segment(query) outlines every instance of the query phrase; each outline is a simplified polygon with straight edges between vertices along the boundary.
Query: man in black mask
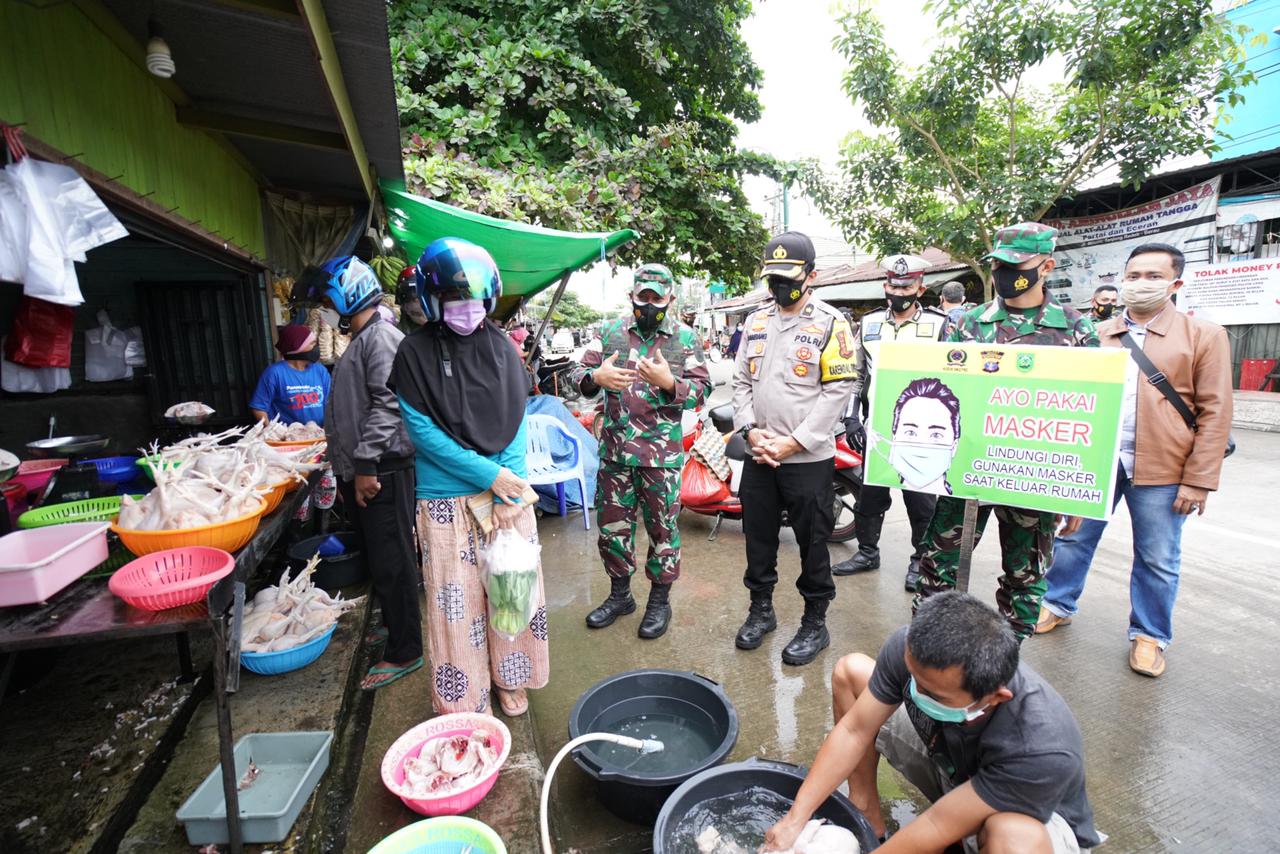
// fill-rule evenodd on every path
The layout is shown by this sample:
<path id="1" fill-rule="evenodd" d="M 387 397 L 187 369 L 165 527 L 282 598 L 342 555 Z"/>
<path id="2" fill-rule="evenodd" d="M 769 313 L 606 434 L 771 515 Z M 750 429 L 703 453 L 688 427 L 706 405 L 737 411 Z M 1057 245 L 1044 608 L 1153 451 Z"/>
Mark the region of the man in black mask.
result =
<path id="1" fill-rule="evenodd" d="M 1112 285 L 1102 285 L 1094 290 L 1091 301 L 1092 311 L 1090 317 L 1095 323 L 1099 323 L 1110 318 L 1116 310 L 1118 298 L 1118 289 Z"/>
<path id="2" fill-rule="evenodd" d="M 931 265 L 923 257 L 895 254 L 884 259 L 880 267 L 886 271 L 884 290 L 888 305 L 864 314 L 860 327 L 857 360 L 857 376 L 845 422 L 847 438 L 854 448 L 865 448 L 864 422 L 868 414 L 870 381 L 880 343 L 886 341 L 934 342 L 942 339 L 947 328 L 948 316 L 939 309 L 923 306 L 918 299 L 924 292 L 924 272 Z M 854 511 L 858 550 L 853 557 L 832 566 L 833 575 L 841 576 L 874 570 L 880 567 L 879 540 L 886 513 L 892 502 L 890 487 L 863 484 Z M 915 593 L 924 535 L 934 510 L 935 496 L 903 489 L 902 494 L 910 523 L 913 552 L 909 562 L 904 584 L 906 591 Z"/>
<path id="3" fill-rule="evenodd" d="M 712 384 L 693 330 L 677 321 L 673 303 L 676 283 L 671 270 L 660 264 L 645 264 L 635 271 L 631 315 L 609 325 L 602 334 L 602 349 L 588 349 L 583 355 L 580 391 L 589 398 L 604 390 L 597 505 L 600 533 L 598 547 L 612 589 L 607 599 L 585 617 L 589 628 L 603 628 L 636 609 L 629 582 L 636 569 L 635 530 L 638 514 L 643 517 L 650 543 L 645 568 L 651 583 L 647 606 L 637 636 L 650 640 L 664 635 L 671 619 L 670 588 L 680 573 L 679 491 L 684 460 L 681 420 L 683 411 L 698 408 L 711 392 Z"/>
<path id="4" fill-rule="evenodd" d="M 781 654 L 784 664 L 801 665 L 811 662 L 830 642 L 824 616 L 835 593 L 827 542 L 834 526 L 834 431 L 847 405 L 855 372 L 855 342 L 851 328 L 839 311 L 814 297 L 811 290 L 816 273 L 814 247 L 808 236 L 788 231 L 769 242 L 762 257 L 763 276 L 774 297 L 774 302 L 748 316 L 736 361 L 733 383 L 734 426 L 742 433 L 754 459 L 745 464 L 740 487 L 747 557 L 744 584 L 751 593 L 750 611 L 736 638 L 738 649 L 756 649 L 777 625 L 771 595 L 778 581 L 777 560 L 781 514 L 785 510 L 800 549 L 801 574 L 796 584 L 806 604 L 801 626 Z"/>

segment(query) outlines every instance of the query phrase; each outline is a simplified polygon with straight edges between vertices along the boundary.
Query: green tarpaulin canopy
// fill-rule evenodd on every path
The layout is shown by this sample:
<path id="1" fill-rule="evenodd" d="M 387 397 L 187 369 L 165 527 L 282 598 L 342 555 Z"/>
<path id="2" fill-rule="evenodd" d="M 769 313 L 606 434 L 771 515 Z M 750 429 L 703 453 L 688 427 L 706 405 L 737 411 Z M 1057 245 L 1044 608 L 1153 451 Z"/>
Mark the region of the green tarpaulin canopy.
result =
<path id="1" fill-rule="evenodd" d="M 506 305 L 540 292 L 567 274 L 600 259 L 602 252 L 611 253 L 624 244 L 639 237 L 631 228 L 608 233 L 572 233 L 489 217 L 408 193 L 385 182 L 382 189 L 391 231 L 410 259 L 415 260 L 428 243 L 442 237 L 458 237 L 483 246 L 495 259 L 502 275 L 503 299 L 496 314 L 507 315 Z"/>

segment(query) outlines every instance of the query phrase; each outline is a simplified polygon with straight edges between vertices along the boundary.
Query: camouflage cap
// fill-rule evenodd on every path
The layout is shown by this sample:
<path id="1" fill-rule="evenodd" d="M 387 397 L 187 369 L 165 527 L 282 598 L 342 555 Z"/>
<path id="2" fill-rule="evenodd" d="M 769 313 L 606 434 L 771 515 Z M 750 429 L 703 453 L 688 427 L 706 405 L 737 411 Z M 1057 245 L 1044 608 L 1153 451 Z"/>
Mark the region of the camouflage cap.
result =
<path id="1" fill-rule="evenodd" d="M 664 265 L 655 263 L 648 263 L 635 270 L 634 275 L 633 293 L 637 294 L 648 289 L 661 297 L 669 296 L 674 290 L 675 281 L 673 273 Z"/>
<path id="2" fill-rule="evenodd" d="M 1039 223 L 1023 222 L 1003 228 L 996 233 L 994 250 L 982 258 L 985 260 L 995 259 L 1013 264 L 1020 264 L 1040 255 L 1053 254 L 1056 245 L 1057 229 Z"/>

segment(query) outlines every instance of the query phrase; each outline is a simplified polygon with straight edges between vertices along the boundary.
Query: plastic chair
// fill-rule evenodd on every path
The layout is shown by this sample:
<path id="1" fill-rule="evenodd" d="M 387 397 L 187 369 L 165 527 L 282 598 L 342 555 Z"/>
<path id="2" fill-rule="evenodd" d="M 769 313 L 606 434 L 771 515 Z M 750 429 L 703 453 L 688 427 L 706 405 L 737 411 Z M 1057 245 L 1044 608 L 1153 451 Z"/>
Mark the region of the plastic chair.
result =
<path id="1" fill-rule="evenodd" d="M 566 499 L 564 483 L 576 480 L 580 487 L 584 523 L 587 530 L 591 528 L 587 503 L 586 482 L 582 450 L 579 440 L 564 428 L 562 424 L 552 416 L 540 414 L 529 414 L 526 423 L 526 454 L 527 480 L 532 485 L 555 485 L 560 516 L 567 515 Z M 570 460 L 558 462 L 554 458 L 552 452 L 552 440 L 553 432 L 559 433 L 571 446 L 574 451 Z"/>

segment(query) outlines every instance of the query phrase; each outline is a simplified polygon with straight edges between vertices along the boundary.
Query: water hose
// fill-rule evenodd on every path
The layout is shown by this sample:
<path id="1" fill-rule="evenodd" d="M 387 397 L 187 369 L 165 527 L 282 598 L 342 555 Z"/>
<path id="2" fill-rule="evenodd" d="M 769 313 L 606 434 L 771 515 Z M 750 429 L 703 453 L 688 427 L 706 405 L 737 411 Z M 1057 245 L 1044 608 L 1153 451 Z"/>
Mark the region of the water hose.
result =
<path id="1" fill-rule="evenodd" d="M 543 854 L 554 854 L 550 839 L 548 820 L 548 806 L 550 789 L 555 771 L 563 759 L 574 749 L 586 743 L 605 741 L 638 750 L 642 755 L 664 751 L 664 746 L 661 741 L 646 739 L 637 739 L 612 733 L 597 732 L 588 733 L 573 739 L 561 748 L 552 761 L 547 770 L 542 787 L 540 803 L 540 828 Z"/>

